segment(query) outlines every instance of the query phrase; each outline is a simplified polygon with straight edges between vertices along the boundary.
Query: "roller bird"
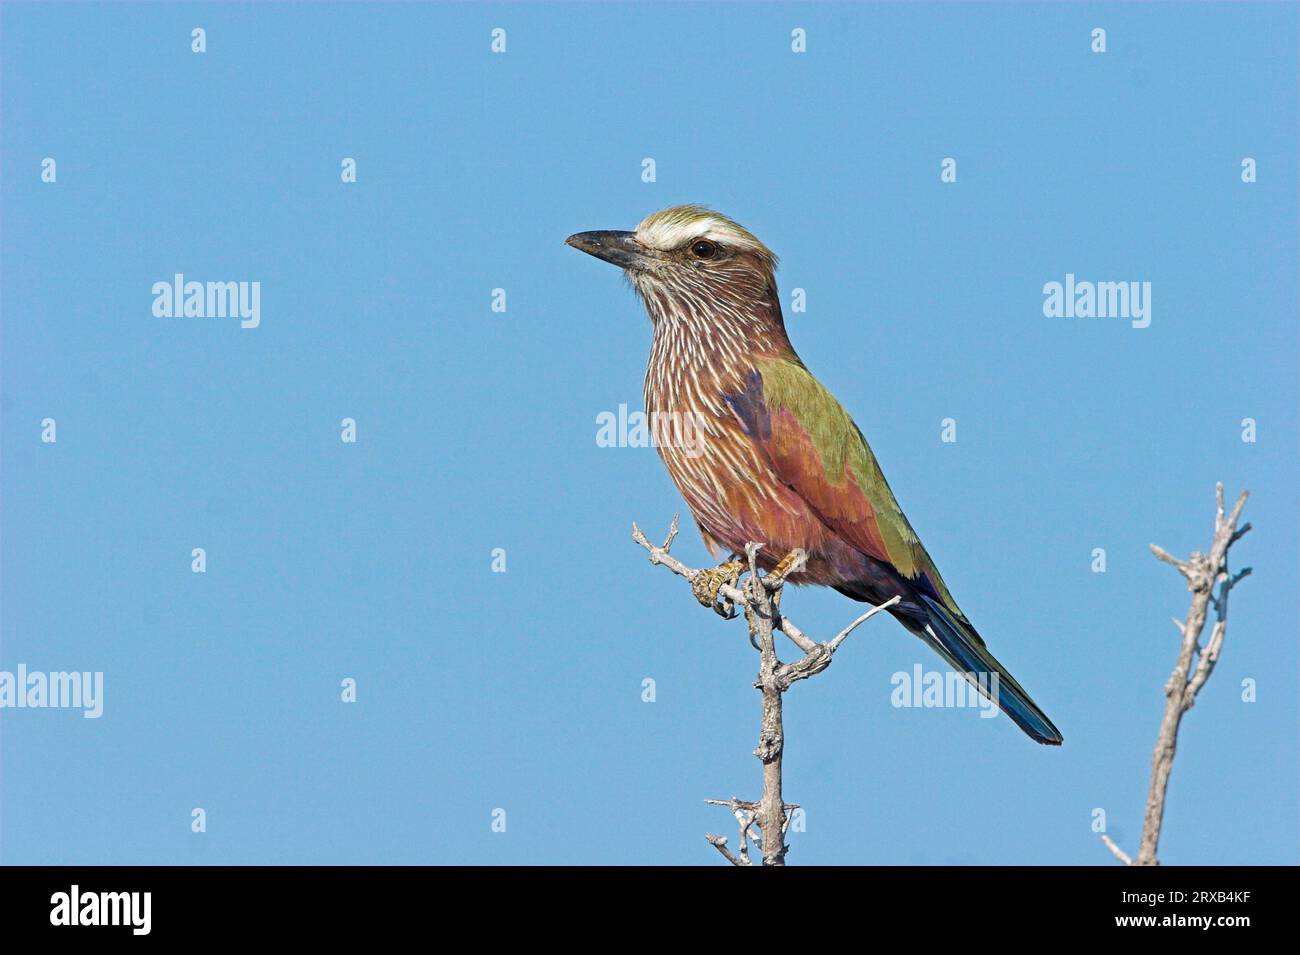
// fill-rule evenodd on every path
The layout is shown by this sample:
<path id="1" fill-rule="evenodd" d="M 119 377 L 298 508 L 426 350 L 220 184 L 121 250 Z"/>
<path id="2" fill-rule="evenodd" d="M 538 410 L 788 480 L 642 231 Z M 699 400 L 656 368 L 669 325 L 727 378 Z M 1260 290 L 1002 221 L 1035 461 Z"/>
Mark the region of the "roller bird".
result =
<path id="1" fill-rule="evenodd" d="M 797 548 L 807 553 L 804 569 L 788 578 L 791 583 L 827 586 L 857 601 L 880 604 L 897 595 L 901 598 L 888 612 L 1001 708 L 1027 735 L 1041 744 L 1060 745 L 1063 735 L 990 651 L 960 608 L 902 510 L 862 432 L 836 398 L 807 369 L 788 338 L 775 280 L 776 256 L 748 230 L 726 216 L 697 205 L 683 205 L 650 214 L 632 231 L 586 231 L 569 236 L 566 244 L 621 268 L 645 306 L 654 330 L 644 385 L 645 410 L 651 421 L 690 421 L 698 431 L 699 441 L 656 441 L 657 451 L 690 510 L 711 554 L 731 553 L 731 559 L 699 575 L 693 588 L 701 603 L 723 612 L 716 599 L 724 583 L 734 583 L 747 565 L 737 559 L 749 542 L 761 542 L 757 565 L 771 573 Z"/>

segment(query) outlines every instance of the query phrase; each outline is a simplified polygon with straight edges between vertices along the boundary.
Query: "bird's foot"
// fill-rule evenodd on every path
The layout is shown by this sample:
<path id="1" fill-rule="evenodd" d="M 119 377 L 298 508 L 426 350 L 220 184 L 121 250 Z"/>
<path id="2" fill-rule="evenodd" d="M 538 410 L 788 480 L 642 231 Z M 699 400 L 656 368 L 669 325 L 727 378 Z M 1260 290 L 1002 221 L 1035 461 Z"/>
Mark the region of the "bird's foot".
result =
<path id="1" fill-rule="evenodd" d="M 771 576 L 783 581 L 785 577 L 800 560 L 805 558 L 802 551 L 796 549 L 785 556 L 776 566 L 771 573 Z"/>
<path id="2" fill-rule="evenodd" d="M 782 585 L 784 585 L 786 575 L 801 569 L 803 564 L 806 560 L 806 555 L 802 550 L 796 549 L 785 556 L 767 576 Z M 779 610 L 781 598 L 784 591 L 783 586 L 776 586 L 773 598 L 773 607 Z"/>
<path id="3" fill-rule="evenodd" d="M 691 580 L 692 591 L 697 600 L 704 606 L 712 609 L 725 619 L 733 619 L 737 614 L 734 604 L 729 598 L 718 601 L 719 594 L 725 584 L 735 588 L 741 574 L 746 568 L 745 562 L 734 560 L 722 564 L 715 568 L 697 572 Z"/>

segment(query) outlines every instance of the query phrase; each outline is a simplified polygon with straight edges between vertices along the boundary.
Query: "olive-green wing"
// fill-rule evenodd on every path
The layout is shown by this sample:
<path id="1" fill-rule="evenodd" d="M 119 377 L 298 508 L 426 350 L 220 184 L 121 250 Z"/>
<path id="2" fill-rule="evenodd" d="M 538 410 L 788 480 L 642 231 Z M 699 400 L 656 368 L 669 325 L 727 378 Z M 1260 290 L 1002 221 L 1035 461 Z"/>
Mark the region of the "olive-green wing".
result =
<path id="1" fill-rule="evenodd" d="M 965 621 L 938 571 L 902 511 L 864 436 L 834 396 L 797 360 L 774 358 L 758 362 L 746 379 L 743 390 L 726 398 L 746 433 L 765 454 L 777 478 L 801 496 L 823 523 L 858 551 L 887 564 Z"/>

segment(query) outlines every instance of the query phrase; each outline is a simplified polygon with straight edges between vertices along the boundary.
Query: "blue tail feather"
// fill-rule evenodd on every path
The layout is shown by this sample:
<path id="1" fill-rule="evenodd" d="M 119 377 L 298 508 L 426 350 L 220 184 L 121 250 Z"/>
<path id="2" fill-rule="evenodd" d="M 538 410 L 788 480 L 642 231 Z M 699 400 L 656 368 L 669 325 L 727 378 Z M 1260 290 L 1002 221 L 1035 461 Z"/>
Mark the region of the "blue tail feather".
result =
<path id="1" fill-rule="evenodd" d="M 925 595 L 920 596 L 928 611 L 928 625 L 914 631 L 952 666 L 964 674 L 974 674 L 974 684 L 982 694 L 998 705 L 1025 733 L 1038 742 L 1049 745 L 1059 745 L 1064 741 L 1061 733 L 1012 676 L 987 650 L 982 640 L 968 624 L 958 619 L 940 603 Z"/>

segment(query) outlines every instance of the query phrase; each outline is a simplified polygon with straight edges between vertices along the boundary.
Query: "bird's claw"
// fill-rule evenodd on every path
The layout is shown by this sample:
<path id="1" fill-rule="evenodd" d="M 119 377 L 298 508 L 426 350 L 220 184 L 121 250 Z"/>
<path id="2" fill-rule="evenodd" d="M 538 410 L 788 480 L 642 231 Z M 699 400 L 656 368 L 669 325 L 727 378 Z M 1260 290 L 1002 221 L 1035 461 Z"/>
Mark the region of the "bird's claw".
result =
<path id="1" fill-rule="evenodd" d="M 692 591 L 697 600 L 704 606 L 712 609 L 725 619 L 733 619 L 737 614 L 734 603 L 729 599 L 718 600 L 718 596 L 724 585 L 735 587 L 746 565 L 740 561 L 729 561 L 714 568 L 697 572 L 691 580 Z"/>

